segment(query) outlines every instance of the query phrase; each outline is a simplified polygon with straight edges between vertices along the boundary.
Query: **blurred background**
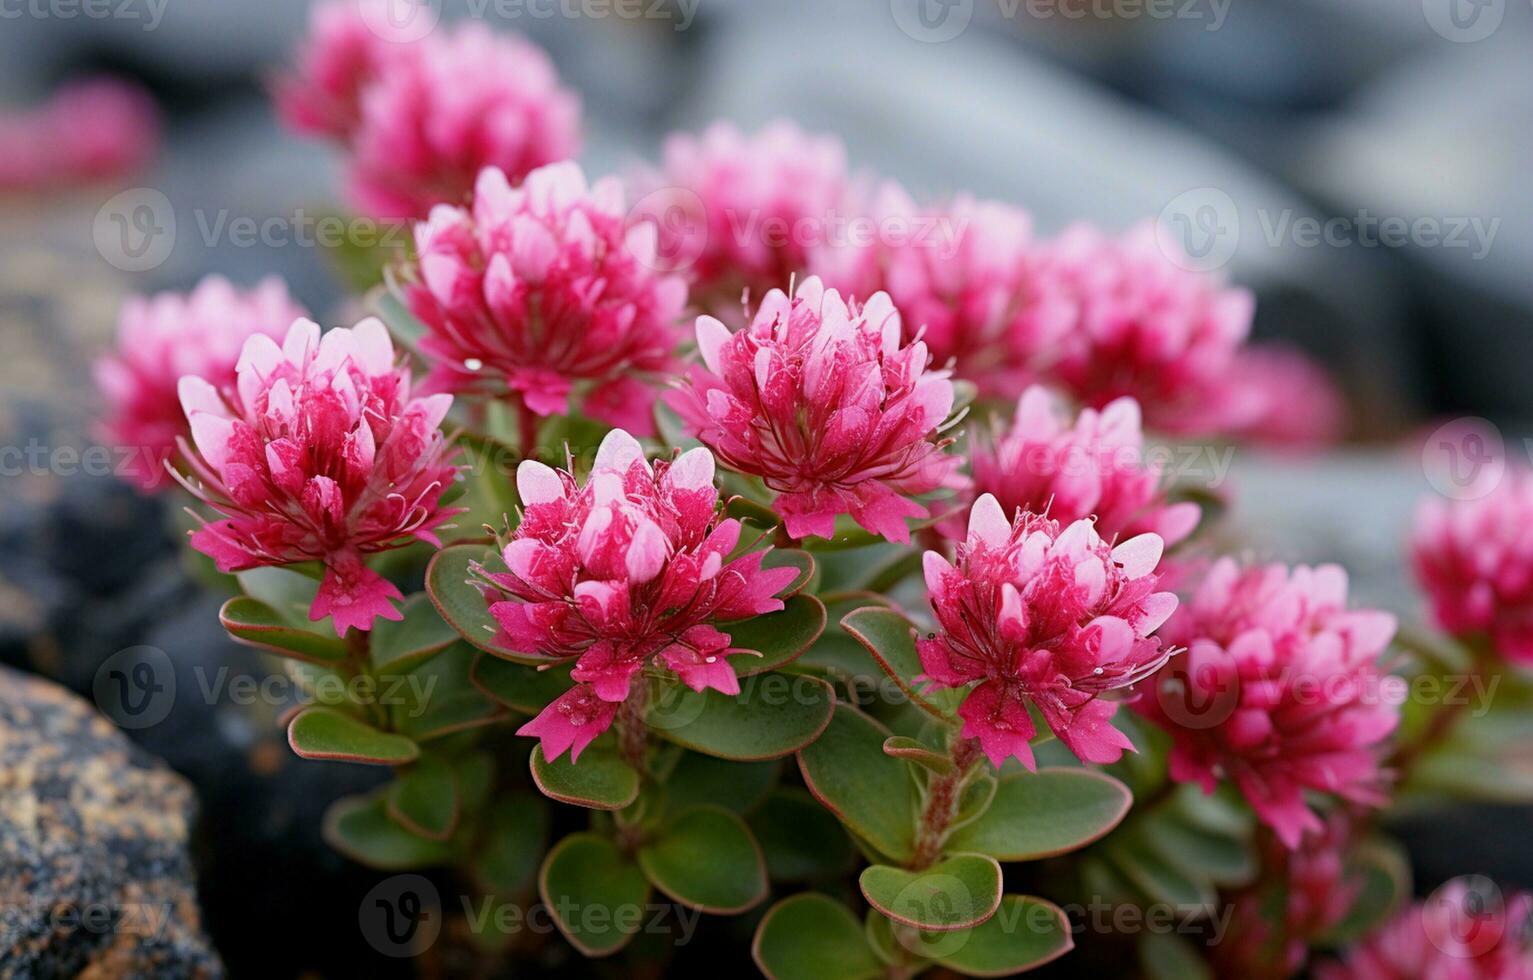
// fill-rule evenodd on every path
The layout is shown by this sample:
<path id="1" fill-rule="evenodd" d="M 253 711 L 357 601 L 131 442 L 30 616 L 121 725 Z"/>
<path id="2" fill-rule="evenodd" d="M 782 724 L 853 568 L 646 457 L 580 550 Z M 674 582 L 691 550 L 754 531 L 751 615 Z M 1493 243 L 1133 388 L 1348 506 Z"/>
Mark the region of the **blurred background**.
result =
<path id="1" fill-rule="evenodd" d="M 665 133 L 729 117 L 748 129 L 783 115 L 845 139 L 854 168 L 896 178 L 927 199 L 965 189 L 1025 206 L 1046 234 L 1083 219 L 1117 230 L 1147 217 L 1182 226 L 1189 252 L 1258 295 L 1255 335 L 1300 345 L 1331 368 L 1352 409 L 1347 443 L 1323 457 L 1237 455 L 1234 480 L 1237 515 L 1253 551 L 1284 560 L 1340 560 L 1355 575 L 1357 600 L 1416 615 L 1399 550 L 1413 501 L 1426 490 L 1419 436 L 1447 417 L 1486 416 L 1513 442 L 1533 408 L 1524 366 L 1533 362 L 1533 202 L 1524 173 L 1533 154 L 1532 5 L 1526 0 L 492 0 L 437 0 L 443 19 L 476 17 L 541 44 L 584 101 L 587 172 L 626 172 L 654 157 Z M 349 316 L 333 260 L 311 242 L 242 239 L 230 223 L 333 213 L 339 201 L 336 152 L 278 126 L 266 85 L 305 30 L 309 3 L 292 0 L 0 0 L 0 120 L 43 102 L 67 80 L 104 73 L 136 81 L 153 96 L 164 131 L 148 165 L 126 180 L 7 185 L 0 172 L 0 445 L 87 446 L 94 403 L 88 363 L 109 342 L 124 294 L 189 287 L 210 271 L 247 285 L 275 273 L 327 323 Z M 209 599 L 181 574 L 160 507 L 103 475 L 39 472 L 23 465 L 0 474 L 0 661 L 51 675 L 86 693 L 104 657 L 135 642 L 164 648 L 181 665 L 253 656 L 227 647 Z M 355 953 L 354 896 L 335 905 L 331 896 L 366 883 L 317 840 L 317 813 L 360 778 L 345 767 L 293 762 L 260 719 L 199 704 L 208 717 L 172 719 L 135 737 L 196 783 L 215 839 L 197 844 L 208 927 L 227 962 L 251 976 L 325 972 Z M 112 243 L 112 202 L 121 192 L 163 194 L 175 234 L 149 262 L 129 262 Z M 318 944 L 271 945 L 263 938 L 296 922 L 336 924 L 347 940 L 328 953 Z M 1529 858 L 1499 855 L 1508 874 L 1533 884 Z M 1445 875 L 1477 860 L 1460 854 Z M 1428 846 L 1420 875 L 1435 874 Z"/>

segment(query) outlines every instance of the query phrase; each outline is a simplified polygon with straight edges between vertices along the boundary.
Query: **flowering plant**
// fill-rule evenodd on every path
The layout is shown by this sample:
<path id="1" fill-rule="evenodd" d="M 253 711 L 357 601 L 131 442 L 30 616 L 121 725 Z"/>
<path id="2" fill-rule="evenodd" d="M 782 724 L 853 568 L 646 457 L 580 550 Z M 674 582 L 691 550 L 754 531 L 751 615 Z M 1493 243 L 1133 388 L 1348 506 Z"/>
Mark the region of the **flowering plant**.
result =
<path id="1" fill-rule="evenodd" d="M 1525 897 L 1496 907 L 1496 944 L 1453 933 L 1465 886 L 1410 908 L 1404 858 L 1386 834 L 1391 803 L 1406 793 L 1533 798 L 1533 785 L 1495 773 L 1510 712 L 1530 700 L 1505 663 L 1527 659 L 1533 572 L 1526 479 L 1484 499 L 1424 510 L 1413 554 L 1444 637 L 1398 636 L 1395 617 L 1353 603 L 1343 570 L 1235 559 L 1211 489 L 1171 475 L 1148 450 L 1160 436 L 1298 440 L 1334 426 L 1280 424 L 1280 380 L 1333 396 L 1315 369 L 1285 352 L 1280 372 L 1245 344 L 1253 298 L 1164 254 L 1148 226 L 1116 236 L 1082 226 L 1042 239 L 1015 206 L 966 198 L 932 205 L 848 176 L 839 142 L 780 123 L 751 138 L 726 125 L 667 143 L 664 166 L 634 181 L 588 180 L 572 161 L 574 105 L 541 52 L 474 30 L 415 40 L 379 37 L 327 7 L 278 98 L 290 123 L 345 142 L 357 201 L 418 217 L 412 252 L 393 256 L 366 298 L 379 317 L 323 333 L 272 284 L 245 295 L 222 281 L 126 308 L 119 353 L 101 363 L 108 435 L 146 445 L 176 482 L 141 473 L 145 489 L 190 493 L 201 522 L 189 544 L 235 581 L 222 626 L 330 695 L 297 707 L 283 722 L 298 756 L 388 767 L 386 784 L 333 806 L 324 833 L 344 855 L 380 870 L 429 869 L 469 889 L 544 903 L 570 946 L 654 974 L 677 951 L 634 939 L 653 896 L 718 917 L 757 910 L 749 956 L 769 978 L 1019 974 L 1056 961 L 1157 977 L 1291 975 L 1316 963 L 1330 977 L 1528 977 Z M 954 241 L 862 244 L 731 239 L 747 210 L 812 222 L 831 209 L 941 216 L 960 232 Z M 1409 697 L 1412 683 L 1457 672 L 1502 682 L 1511 693 L 1481 715 Z M 654 225 L 653 203 L 682 193 L 681 227 Z M 480 940 L 531 958 L 542 952 L 508 934 Z M 1179 929 L 1131 928 L 1171 908 Z M 748 317 L 726 309 L 743 289 Z"/>

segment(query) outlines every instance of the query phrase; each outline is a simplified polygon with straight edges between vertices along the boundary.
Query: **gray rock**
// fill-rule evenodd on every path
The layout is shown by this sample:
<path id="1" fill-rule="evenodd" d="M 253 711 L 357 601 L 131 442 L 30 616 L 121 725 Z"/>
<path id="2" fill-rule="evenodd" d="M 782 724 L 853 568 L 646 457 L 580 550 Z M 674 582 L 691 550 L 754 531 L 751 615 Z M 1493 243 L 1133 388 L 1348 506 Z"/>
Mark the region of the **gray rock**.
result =
<path id="1" fill-rule="evenodd" d="M 85 702 L 49 681 L 0 667 L 0 976 L 17 980 L 72 977 L 106 978 L 220 978 L 224 966 L 203 932 L 186 842 L 197 804 L 189 784 L 135 746 Z"/>

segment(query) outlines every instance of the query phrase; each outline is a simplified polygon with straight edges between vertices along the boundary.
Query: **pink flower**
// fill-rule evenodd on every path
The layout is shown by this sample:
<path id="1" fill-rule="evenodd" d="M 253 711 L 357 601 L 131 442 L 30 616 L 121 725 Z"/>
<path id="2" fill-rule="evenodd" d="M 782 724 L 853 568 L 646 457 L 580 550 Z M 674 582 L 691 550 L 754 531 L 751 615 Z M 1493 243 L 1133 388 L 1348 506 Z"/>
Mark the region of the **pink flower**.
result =
<path id="1" fill-rule="evenodd" d="M 1465 879 L 1454 879 L 1438 889 L 1428 901 L 1412 905 L 1346 955 L 1342 962 L 1322 964 L 1316 972 L 1317 980 L 1533 980 L 1533 945 L 1530 941 L 1529 923 L 1533 920 L 1533 896 L 1517 892 L 1503 899 L 1499 890 L 1487 889 L 1488 894 L 1472 888 Z"/>
<path id="2" fill-rule="evenodd" d="M 284 122 L 299 132 L 341 140 L 349 139 L 360 122 L 362 92 L 384 75 L 414 57 L 420 49 L 408 32 L 417 17 L 435 17 L 429 7 L 411 0 L 336 0 L 315 5 L 310 14 L 309 32 L 297 54 L 297 70 L 281 75 L 273 86 L 277 109 Z"/>
<path id="3" fill-rule="evenodd" d="M 1110 724 L 1117 706 L 1100 695 L 1132 685 L 1160 668 L 1170 651 L 1151 635 L 1177 606 L 1174 594 L 1158 591 L 1155 570 L 1164 545 L 1155 534 L 1144 534 L 1111 548 L 1085 519 L 1062 528 L 1058 522 L 1022 511 L 1010 522 L 994 497 L 984 494 L 973 504 L 966 540 L 958 546 L 956 568 L 935 551 L 924 554 L 925 578 L 940 632 L 917 642 L 925 678 L 941 687 L 958 688 L 972 685 L 959 708 L 963 737 L 976 739 L 996 767 L 1013 755 L 1030 769 L 1035 765 L 1029 742 L 1036 732 L 1027 708 L 1034 705 L 1056 736 L 1084 762 L 1115 762 L 1132 743 Z"/>
<path id="4" fill-rule="evenodd" d="M 45 104 L 28 110 L 0 114 L 0 144 L 7 148 L 0 156 L 0 190 L 45 188 L 122 177 L 143 168 L 151 159 L 157 145 L 159 129 L 158 117 L 152 98 L 138 86 L 119 79 L 100 77 L 74 81 L 59 89 Z"/>
<path id="5" fill-rule="evenodd" d="M 435 203 L 461 203 L 484 167 L 498 167 L 514 183 L 541 166 L 573 156 L 578 151 L 580 114 L 578 98 L 563 87 L 547 54 L 517 36 L 497 35 L 478 22 L 438 30 L 422 42 L 412 57 L 394 60 L 376 82 L 361 91 L 361 119 L 351 139 L 352 156 L 348 170 L 352 200 L 361 211 L 381 217 L 424 217 Z"/>
<path id="6" fill-rule="evenodd" d="M 1075 306 L 1074 316 L 1051 374 L 1085 404 L 1100 407 L 1121 396 L 1132 396 L 1144 407 L 1151 427 L 1180 434 L 1206 434 L 1240 428 L 1260 410 L 1259 400 L 1226 381 L 1234 359 L 1249 331 L 1254 308 L 1253 296 L 1244 289 L 1222 289 L 1213 277 L 1182 268 L 1162 251 L 1153 226 L 1145 223 L 1114 239 L 1088 226 L 1075 226 L 1041 248 L 1035 274 L 1047 281 L 1050 295 L 1065 295 Z"/>
<path id="7" fill-rule="evenodd" d="M 652 216 L 661 233 L 659 255 L 668 265 L 691 272 L 694 298 L 703 309 L 734 321 L 743 292 L 756 302 L 771 288 L 782 288 L 806 269 L 811 251 L 838 232 L 834 223 L 857 214 L 844 146 L 836 137 L 805 133 L 793 123 L 779 119 L 748 137 L 731 123 L 717 122 L 698 136 L 674 133 L 664 144 L 662 172 L 645 180 L 653 189 L 642 197 L 641 208 Z"/>
<path id="8" fill-rule="evenodd" d="M 416 232 L 419 280 L 408 289 L 408 303 L 429 330 L 420 346 L 433 360 L 429 384 L 448 390 L 515 395 L 536 415 L 564 414 L 577 384 L 585 413 L 647 435 L 652 429 L 655 389 L 645 382 L 671 369 L 687 292 L 683 279 L 653 272 L 654 228 L 649 224 L 627 225 L 622 185 L 609 177 L 589 188 L 578 165 L 568 162 L 536 169 L 520 188 L 512 188 L 502 171 L 487 168 L 479 177 L 470 209 L 438 206 Z"/>
<path id="9" fill-rule="evenodd" d="M 400 546 L 412 537 L 438 544 L 432 530 L 457 511 L 442 508 L 440 499 L 456 474 L 438 426 L 451 404 L 451 395 L 411 398 L 409 367 L 397 364 L 389 337 L 381 322 L 369 318 L 352 329 L 333 330 L 321 337 L 319 326 L 304 319 L 292 324 L 281 347 L 265 334 L 250 337 L 240 356 L 234 389 L 222 391 L 200 377 L 183 377 L 179 388 L 197 452 L 182 444 L 201 486 L 188 488 L 227 518 L 203 526 L 192 535 L 192 547 L 213 558 L 223 572 L 314 560 L 324 562 L 325 574 L 309 612 L 314 621 L 332 615 L 339 635 L 351 628 L 370 629 L 375 617 L 401 619 L 389 600 L 402 598 L 398 589 L 364 564 L 363 555 Z"/>
<path id="10" fill-rule="evenodd" d="M 833 537 L 836 515 L 848 513 L 867 530 L 895 541 L 909 541 L 906 517 L 927 517 L 928 510 L 910 497 L 956 483 L 953 474 L 961 460 L 945 453 L 939 433 L 953 406 L 954 390 L 946 371 L 931 371 L 924 343 L 900 346 L 900 318 L 885 294 L 875 294 L 862 308 L 812 278 L 801 283 L 792 299 L 777 289 L 768 293 L 749 328 L 734 334 L 710 315 L 698 318 L 697 337 L 703 364 L 692 366 L 689 385 L 667 396 L 667 402 L 728 467 L 762 478 L 778 495 L 775 505 L 792 537 Z"/>
<path id="11" fill-rule="evenodd" d="M 1072 423 L 1062 413 L 1062 402 L 1042 387 L 1032 386 L 1020 397 L 1011 429 L 972 441 L 973 494 L 988 493 L 995 496 L 1007 513 L 1019 509 L 1047 515 L 1065 524 L 1093 516 L 1097 532 L 1110 540 L 1154 531 L 1169 547 L 1185 539 L 1197 525 L 1201 512 L 1195 503 L 1168 504 L 1161 472 L 1146 461 L 1138 403 L 1127 397 L 1110 402 L 1101 412 L 1087 408 Z M 962 522 L 956 515 L 943 523 L 943 531 L 956 540 L 964 535 Z"/>
<path id="12" fill-rule="evenodd" d="M 732 558 L 740 541 L 741 523 L 721 517 L 712 456 L 705 448 L 692 449 L 670 462 L 647 463 L 637 440 L 620 428 L 606 435 L 583 487 L 570 474 L 528 459 L 518 466 L 517 483 L 524 510 L 521 522 L 502 553 L 508 573 L 480 572 L 490 611 L 503 629 L 496 642 L 512 649 L 553 659 L 578 658 L 571 674 L 577 685 L 518 731 L 539 738 L 550 760 L 570 747 L 573 759 L 611 724 L 636 675 L 650 662 L 675 673 L 690 689 L 739 694 L 740 686 L 728 656 L 737 653 L 719 624 L 783 609 L 777 594 L 797 576 L 793 568 L 762 569 L 763 550 Z"/>
<path id="13" fill-rule="evenodd" d="M 983 396 L 1014 399 L 1056 353 L 1064 332 L 1073 325 L 1074 304 L 1068 296 L 1051 294 L 1055 279 L 1036 275 L 1031 216 L 1008 204 L 960 196 L 943 208 L 919 208 L 897 185 L 885 184 L 866 219 L 872 223 L 872 240 L 862 245 L 835 243 L 814 253 L 810 268 L 830 285 L 856 296 L 885 290 L 900 313 L 909 337 L 924 339 L 937 365 L 952 365 L 956 376 L 975 383 Z"/>
<path id="14" fill-rule="evenodd" d="M 177 439 L 191 434 L 178 394 L 178 381 L 185 375 L 200 377 L 221 391 L 234 386 L 236 361 L 248 337 L 260 334 L 279 339 L 304 310 L 289 298 L 285 284 L 273 277 L 248 290 L 238 289 L 221 277 L 209 276 L 189 294 L 163 293 L 150 297 L 130 297 L 120 311 L 115 351 L 95 363 L 95 378 L 107 404 L 98 436 L 104 444 L 128 450 L 127 474 L 146 491 L 158 488 L 166 478 L 166 463 L 176 458 Z"/>
<path id="15" fill-rule="evenodd" d="M 1416 578 L 1427 595 L 1436 624 L 1445 631 L 1462 636 L 1486 635 L 1497 653 L 1516 664 L 1533 665 L 1533 474 L 1511 471 L 1484 496 L 1452 501 L 1433 498 L 1423 501 L 1417 512 L 1410 549 Z"/>
<path id="16" fill-rule="evenodd" d="M 1321 831 L 1307 834 L 1301 848 L 1290 850 L 1269 839 L 1265 842 L 1262 873 L 1254 884 L 1231 899 L 1231 920 L 1224 940 L 1209 950 L 1217 976 L 1285 980 L 1298 974 L 1310 956 L 1310 948 L 1347 917 L 1364 886 L 1363 875 L 1348 864 L 1354 831 L 1342 814 L 1332 814 Z"/>
<path id="17" fill-rule="evenodd" d="M 1251 345 L 1237 354 L 1229 381 L 1231 386 L 1255 395 L 1259 400 L 1259 407 L 1251 420 L 1234 433 L 1240 440 L 1299 453 L 1322 449 L 1337 442 L 1345 428 L 1347 415 L 1345 402 L 1334 381 L 1321 366 L 1299 350 L 1278 344 Z"/>
<path id="18" fill-rule="evenodd" d="M 1159 678 L 1155 697 L 1143 697 L 1135 706 L 1173 737 L 1169 772 L 1176 781 L 1194 781 L 1211 793 L 1220 777 L 1230 779 L 1287 847 L 1296 847 L 1305 830 L 1322 830 L 1321 822 L 1305 802 L 1305 790 L 1330 793 L 1360 804 L 1382 804 L 1380 746 L 1398 722 L 1403 691 L 1395 692 L 1377 664 L 1395 629 L 1395 618 L 1379 610 L 1347 610 L 1347 576 L 1339 566 L 1241 566 L 1226 557 L 1213 565 L 1192 599 L 1162 631 L 1167 640 L 1190 649 Z"/>

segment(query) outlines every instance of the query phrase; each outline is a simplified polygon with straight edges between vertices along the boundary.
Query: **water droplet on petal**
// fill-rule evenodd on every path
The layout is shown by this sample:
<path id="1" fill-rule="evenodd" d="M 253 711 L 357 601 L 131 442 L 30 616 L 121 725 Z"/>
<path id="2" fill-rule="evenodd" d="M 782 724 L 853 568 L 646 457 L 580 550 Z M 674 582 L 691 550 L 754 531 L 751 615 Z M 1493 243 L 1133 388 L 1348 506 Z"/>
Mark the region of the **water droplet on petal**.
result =
<path id="1" fill-rule="evenodd" d="M 475 358 L 468 358 L 464 360 L 463 365 L 468 371 L 478 371 L 484 367 L 482 360 Z"/>

